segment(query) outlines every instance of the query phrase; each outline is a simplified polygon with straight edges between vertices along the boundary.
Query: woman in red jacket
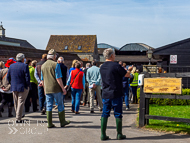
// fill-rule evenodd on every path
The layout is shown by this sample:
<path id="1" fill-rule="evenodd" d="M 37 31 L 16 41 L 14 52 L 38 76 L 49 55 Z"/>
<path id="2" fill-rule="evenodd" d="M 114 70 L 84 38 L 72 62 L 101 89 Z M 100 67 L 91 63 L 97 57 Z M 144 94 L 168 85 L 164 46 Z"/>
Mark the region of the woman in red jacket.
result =
<path id="1" fill-rule="evenodd" d="M 68 85 L 71 85 L 71 91 L 72 103 L 72 107 L 71 111 L 74 112 L 76 113 L 74 114 L 79 114 L 79 110 L 80 100 L 81 94 L 85 87 L 85 80 L 84 71 L 83 73 L 80 69 L 80 64 L 81 63 L 77 62 L 76 61 L 75 66 L 76 69 L 71 71 L 69 78 L 67 82 L 67 86 L 65 87 L 66 89 Z"/>

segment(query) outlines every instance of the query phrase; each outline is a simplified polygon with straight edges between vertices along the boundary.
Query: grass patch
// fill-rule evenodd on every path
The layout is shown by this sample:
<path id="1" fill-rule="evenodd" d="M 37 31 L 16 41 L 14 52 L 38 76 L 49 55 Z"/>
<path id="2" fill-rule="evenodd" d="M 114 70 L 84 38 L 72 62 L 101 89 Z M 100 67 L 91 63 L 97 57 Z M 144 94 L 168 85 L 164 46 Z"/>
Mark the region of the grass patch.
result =
<path id="1" fill-rule="evenodd" d="M 173 106 L 167 105 L 160 105 L 150 104 L 149 113 L 150 115 L 165 116 L 171 117 L 184 118 L 189 118 L 190 120 L 190 106 L 188 105 L 182 106 L 184 105 L 171 105 Z M 185 133 L 190 134 L 190 125 L 189 123 L 175 122 L 170 121 L 156 120 L 150 119 L 149 121 L 149 125 L 146 125 L 145 128 L 150 128 L 155 130 L 171 132 L 180 133 Z"/>

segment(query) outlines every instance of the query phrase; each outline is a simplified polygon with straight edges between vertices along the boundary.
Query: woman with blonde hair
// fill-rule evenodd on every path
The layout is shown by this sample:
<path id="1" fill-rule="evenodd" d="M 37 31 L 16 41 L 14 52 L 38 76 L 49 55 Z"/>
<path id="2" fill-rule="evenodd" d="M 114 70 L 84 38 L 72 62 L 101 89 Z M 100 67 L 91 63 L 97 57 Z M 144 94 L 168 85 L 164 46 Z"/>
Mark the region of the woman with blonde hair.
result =
<path id="1" fill-rule="evenodd" d="M 138 79 L 138 75 L 139 75 L 136 70 L 136 67 L 133 67 L 133 70 L 130 72 L 132 73 L 134 77 L 132 83 L 130 84 L 131 90 L 132 88 L 133 98 L 133 104 L 136 103 L 137 105 L 137 93 Z"/>
<path id="2" fill-rule="evenodd" d="M 75 63 L 78 63 L 79 61 L 75 59 L 74 61 L 73 59 L 72 65 L 69 71 L 69 76 L 71 72 L 71 71 L 77 69 L 75 67 Z M 81 71 L 83 70 L 81 69 L 80 69 Z"/>
<path id="3" fill-rule="evenodd" d="M 75 59 L 76 60 L 73 60 L 72 64 L 72 68 L 75 68 L 75 63 L 79 61 Z"/>

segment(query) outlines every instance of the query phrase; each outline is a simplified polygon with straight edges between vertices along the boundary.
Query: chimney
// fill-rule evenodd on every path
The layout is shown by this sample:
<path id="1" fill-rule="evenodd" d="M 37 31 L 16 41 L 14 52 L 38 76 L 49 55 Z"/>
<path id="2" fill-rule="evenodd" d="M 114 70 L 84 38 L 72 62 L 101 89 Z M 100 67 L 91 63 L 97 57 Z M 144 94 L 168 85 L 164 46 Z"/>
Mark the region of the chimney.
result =
<path id="1" fill-rule="evenodd" d="M 4 30 L 3 26 L 1 21 L 0 30 L 0 37 L 5 37 L 5 28 Z"/>

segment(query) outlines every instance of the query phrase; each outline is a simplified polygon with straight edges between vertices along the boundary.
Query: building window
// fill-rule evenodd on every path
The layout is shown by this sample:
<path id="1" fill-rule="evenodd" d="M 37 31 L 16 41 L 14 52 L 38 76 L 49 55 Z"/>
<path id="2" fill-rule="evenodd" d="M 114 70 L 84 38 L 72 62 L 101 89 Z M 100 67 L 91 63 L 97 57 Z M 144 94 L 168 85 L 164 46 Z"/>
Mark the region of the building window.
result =
<path id="1" fill-rule="evenodd" d="M 65 50 L 68 50 L 68 46 L 65 46 Z"/>
<path id="2" fill-rule="evenodd" d="M 78 46 L 78 50 L 81 50 L 82 46 Z"/>

